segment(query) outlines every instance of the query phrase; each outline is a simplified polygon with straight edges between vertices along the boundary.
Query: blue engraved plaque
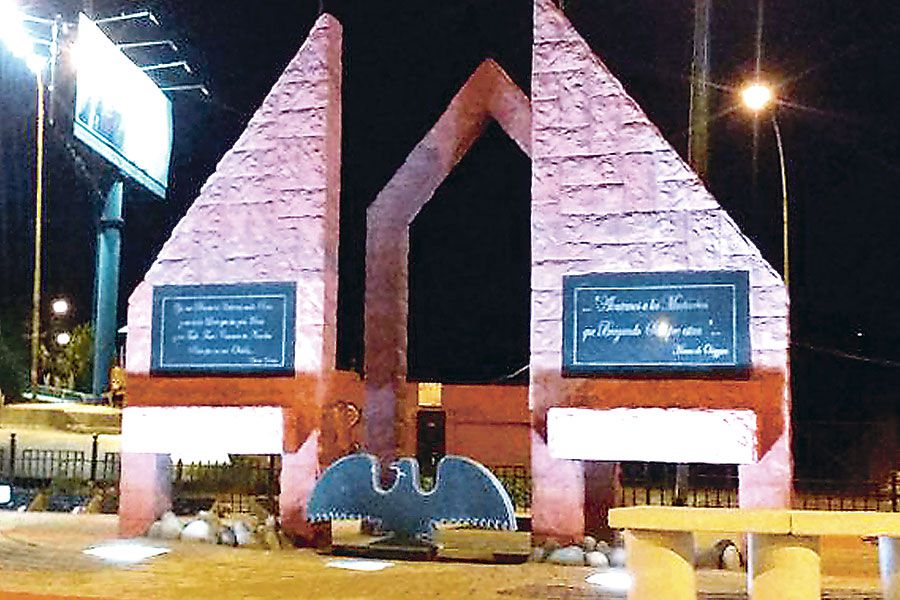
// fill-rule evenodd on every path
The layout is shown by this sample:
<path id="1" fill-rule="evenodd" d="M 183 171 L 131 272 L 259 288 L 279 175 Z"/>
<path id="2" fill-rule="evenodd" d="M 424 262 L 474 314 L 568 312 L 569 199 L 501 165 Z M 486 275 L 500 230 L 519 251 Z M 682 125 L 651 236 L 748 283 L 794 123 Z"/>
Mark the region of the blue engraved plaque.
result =
<path id="1" fill-rule="evenodd" d="M 296 284 L 292 282 L 157 286 L 153 292 L 151 373 L 284 373 L 294 371 Z"/>
<path id="2" fill-rule="evenodd" d="M 567 374 L 741 371 L 750 368 L 749 305 L 749 274 L 745 271 L 695 271 L 691 272 L 599 273 L 563 277 L 563 369 Z"/>

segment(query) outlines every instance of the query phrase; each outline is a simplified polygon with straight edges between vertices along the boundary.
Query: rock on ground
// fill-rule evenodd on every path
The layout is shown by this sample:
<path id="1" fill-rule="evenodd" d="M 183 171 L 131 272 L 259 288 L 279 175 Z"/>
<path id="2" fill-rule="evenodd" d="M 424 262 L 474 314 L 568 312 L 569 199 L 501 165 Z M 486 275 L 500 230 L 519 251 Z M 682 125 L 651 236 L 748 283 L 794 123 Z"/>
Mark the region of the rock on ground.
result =
<path id="1" fill-rule="evenodd" d="M 244 546 L 252 544 L 256 541 L 251 528 L 243 521 L 237 520 L 233 523 L 232 527 L 235 537 L 235 541 L 238 546 Z"/>
<path id="2" fill-rule="evenodd" d="M 167 540 L 175 540 L 180 538 L 184 526 L 180 519 L 173 513 L 170 511 L 163 514 L 163 515 L 157 523 L 161 524 L 158 530 L 159 534 L 159 538 Z"/>
<path id="3" fill-rule="evenodd" d="M 594 551 L 585 553 L 584 559 L 585 565 L 596 568 L 609 568 L 609 561 L 607 557 L 604 553 L 597 551 Z"/>
<path id="4" fill-rule="evenodd" d="M 222 527 L 219 531 L 217 535 L 217 540 L 219 544 L 233 547 L 237 546 L 236 537 L 234 531 L 229 527 Z"/>
<path id="5" fill-rule="evenodd" d="M 609 565 L 613 567 L 624 567 L 626 563 L 626 552 L 624 548 L 620 546 L 615 546 L 610 549 L 608 556 L 609 561 Z"/>
<path id="6" fill-rule="evenodd" d="M 181 532 L 181 540 L 200 542 L 215 544 L 217 540 L 216 532 L 211 524 L 204 520 L 198 519 L 187 524 Z"/>
<path id="7" fill-rule="evenodd" d="M 548 555 L 547 562 L 554 564 L 583 566 L 585 563 L 585 555 L 583 549 L 579 546 L 567 546 L 553 551 Z"/>

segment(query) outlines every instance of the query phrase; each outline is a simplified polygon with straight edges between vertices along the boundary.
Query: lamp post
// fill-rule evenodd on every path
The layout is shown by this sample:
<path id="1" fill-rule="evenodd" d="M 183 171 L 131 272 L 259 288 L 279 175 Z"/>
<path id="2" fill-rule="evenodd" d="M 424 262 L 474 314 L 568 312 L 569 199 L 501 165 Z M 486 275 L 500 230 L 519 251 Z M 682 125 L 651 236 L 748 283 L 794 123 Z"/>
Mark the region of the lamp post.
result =
<path id="1" fill-rule="evenodd" d="M 34 256 L 34 263 L 32 309 L 30 381 L 33 395 L 39 382 L 40 344 L 40 313 L 41 291 L 42 221 L 43 183 L 44 103 L 44 92 L 43 77 L 41 71 L 36 71 L 37 95 L 37 115 L 36 120 L 37 136 L 35 211 Z"/>
<path id="2" fill-rule="evenodd" d="M 789 259 L 789 226 L 788 193 L 784 148 L 780 129 L 773 106 L 778 101 L 771 86 L 761 82 L 754 82 L 743 87 L 740 93 L 742 104 L 749 110 L 758 115 L 771 108 L 770 119 L 774 131 L 779 161 L 782 191 L 783 259 L 783 275 L 786 289 L 789 289 L 790 270 Z"/>
<path id="3" fill-rule="evenodd" d="M 35 243 L 32 306 L 30 379 L 33 387 L 39 383 L 41 267 L 41 244 L 42 222 L 43 178 L 45 106 L 43 72 L 48 62 L 47 58 L 34 52 L 35 40 L 31 38 L 24 26 L 24 17 L 12 0 L 0 0 L 0 40 L 12 54 L 23 60 L 28 67 L 35 75 L 37 91 L 35 201 Z M 51 54 L 55 53 L 55 47 L 51 46 Z"/>

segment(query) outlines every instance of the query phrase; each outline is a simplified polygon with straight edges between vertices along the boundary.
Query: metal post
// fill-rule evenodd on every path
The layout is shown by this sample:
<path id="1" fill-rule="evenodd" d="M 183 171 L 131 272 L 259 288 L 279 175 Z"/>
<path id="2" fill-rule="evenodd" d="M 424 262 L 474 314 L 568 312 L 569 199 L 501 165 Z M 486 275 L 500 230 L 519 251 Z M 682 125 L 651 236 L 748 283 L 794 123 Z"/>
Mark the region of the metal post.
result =
<path id="1" fill-rule="evenodd" d="M 892 512 L 898 512 L 900 509 L 900 497 L 897 495 L 900 494 L 900 472 L 896 471 L 892 473 L 892 495 L 891 500 Z"/>
<path id="2" fill-rule="evenodd" d="M 124 225 L 123 212 L 123 181 L 117 180 L 112 184 L 102 207 L 98 231 L 95 288 L 94 325 L 94 345 L 92 390 L 95 395 L 100 395 L 107 389 L 109 369 L 115 356 L 115 344 L 117 329 L 117 316 L 121 231 Z"/>
<path id="3" fill-rule="evenodd" d="M 91 459 L 90 470 L 90 482 L 96 482 L 97 478 L 98 455 L 99 447 L 99 433 L 94 433 L 92 437 Z"/>
<path id="4" fill-rule="evenodd" d="M 785 156 L 780 129 L 775 115 L 773 111 L 771 119 L 775 135 L 779 159 L 782 190 L 783 234 L 783 273 L 786 291 L 787 289 L 789 294 L 789 225 L 788 194 Z"/>
<path id="5" fill-rule="evenodd" d="M 691 166 L 703 181 L 707 181 L 708 169 L 709 141 L 709 82 L 710 68 L 709 47 L 711 11 L 712 0 L 695 0 L 694 5 L 695 16 L 694 25 L 693 53 L 689 126 L 688 155 Z"/>
<path id="6" fill-rule="evenodd" d="M 43 183 L 44 133 L 44 88 L 42 75 L 39 71 L 36 75 L 37 92 L 36 141 L 37 145 L 36 154 L 36 174 L 35 209 L 33 294 L 32 299 L 31 352 L 30 378 L 32 389 L 33 400 L 40 377 L 40 322 L 41 312 L 40 308 L 41 298 L 42 216 Z"/>
<path id="7" fill-rule="evenodd" d="M 687 492 L 689 485 L 689 478 L 690 466 L 687 464 L 676 464 L 675 480 L 673 506 L 687 506 Z"/>
<path id="8" fill-rule="evenodd" d="M 275 509 L 275 504 L 274 499 L 275 493 L 274 489 L 275 483 L 275 455 L 270 455 L 268 458 L 268 471 L 267 492 L 269 508 L 274 515 Z"/>
<path id="9" fill-rule="evenodd" d="M 16 434 L 11 432 L 10 437 L 10 446 L 9 469 L 9 475 L 11 480 L 15 478 L 15 466 L 16 444 Z"/>

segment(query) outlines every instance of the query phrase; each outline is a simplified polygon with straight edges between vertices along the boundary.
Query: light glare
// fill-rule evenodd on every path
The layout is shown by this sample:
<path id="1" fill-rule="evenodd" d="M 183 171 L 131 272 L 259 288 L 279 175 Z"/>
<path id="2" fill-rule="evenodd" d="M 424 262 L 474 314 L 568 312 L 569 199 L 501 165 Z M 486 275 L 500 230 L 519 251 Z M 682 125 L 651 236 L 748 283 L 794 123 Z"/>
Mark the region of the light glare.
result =
<path id="1" fill-rule="evenodd" d="M 63 346 L 67 345 L 71 340 L 71 335 L 67 332 L 59 332 L 56 337 L 56 341 L 58 345 Z"/>
<path id="2" fill-rule="evenodd" d="M 755 112 L 765 109 L 774 99 L 774 94 L 771 87 L 762 83 L 754 83 L 745 87 L 741 92 L 741 98 L 744 105 L 749 109 Z"/>
<path id="3" fill-rule="evenodd" d="M 46 58 L 34 53 L 34 43 L 26 31 L 22 14 L 11 0 L 0 0 L 0 40 L 8 49 L 11 53 L 24 61 L 30 70 L 36 74 L 42 71 L 47 62 Z"/>
<path id="4" fill-rule="evenodd" d="M 659 338 L 664 339 L 669 339 L 672 333 L 672 325 L 665 319 L 661 319 L 656 322 L 655 328 L 655 333 Z"/>
<path id="5" fill-rule="evenodd" d="M 168 548 L 141 545 L 142 544 L 119 543 L 92 547 L 84 549 L 83 553 L 92 556 L 111 562 L 118 563 L 136 563 L 169 552 Z"/>
<path id="6" fill-rule="evenodd" d="M 69 304 L 67 300 L 63 298 L 58 298 L 52 302 L 51 307 L 54 314 L 59 316 L 66 315 L 69 310 Z"/>
<path id="7" fill-rule="evenodd" d="M 617 592 L 626 592 L 631 588 L 632 582 L 631 576 L 625 569 L 610 569 L 593 574 L 586 578 L 586 582 L 606 590 Z"/>
<path id="8" fill-rule="evenodd" d="M 371 560 L 347 559 L 329 561 L 326 566 L 335 568 L 339 568 L 358 571 L 370 572 L 379 571 L 389 567 L 393 566 L 393 563 L 385 561 Z"/>

